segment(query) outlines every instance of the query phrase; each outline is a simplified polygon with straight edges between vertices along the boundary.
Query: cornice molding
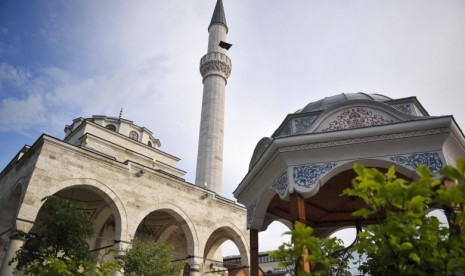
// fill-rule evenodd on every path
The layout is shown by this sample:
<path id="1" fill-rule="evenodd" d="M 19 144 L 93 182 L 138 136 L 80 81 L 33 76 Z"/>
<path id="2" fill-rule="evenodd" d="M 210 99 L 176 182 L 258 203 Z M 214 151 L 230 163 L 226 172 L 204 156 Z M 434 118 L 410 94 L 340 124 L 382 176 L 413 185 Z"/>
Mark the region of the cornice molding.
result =
<path id="1" fill-rule="evenodd" d="M 335 140 L 324 142 L 305 144 L 293 146 L 281 147 L 277 150 L 280 152 L 289 152 L 328 147 L 346 145 L 367 143 L 380 141 L 391 140 L 413 137 L 424 136 L 438 134 L 446 133 L 450 132 L 450 128 L 435 128 L 423 130 L 402 132 L 396 133 L 354 138 L 348 139 Z"/>

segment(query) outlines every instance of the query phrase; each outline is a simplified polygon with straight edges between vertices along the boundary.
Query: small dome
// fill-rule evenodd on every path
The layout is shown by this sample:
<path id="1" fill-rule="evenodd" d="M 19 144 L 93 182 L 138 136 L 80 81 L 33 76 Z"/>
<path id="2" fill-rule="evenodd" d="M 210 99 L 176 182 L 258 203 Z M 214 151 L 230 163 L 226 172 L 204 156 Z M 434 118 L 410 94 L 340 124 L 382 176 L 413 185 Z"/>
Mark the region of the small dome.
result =
<path id="1" fill-rule="evenodd" d="M 355 100 L 371 100 L 381 102 L 387 101 L 392 99 L 386 96 L 378 94 L 368 94 L 359 92 L 357 93 L 344 93 L 332 96 L 326 97 L 320 100 L 310 103 L 303 108 L 295 112 L 296 113 L 316 112 L 326 110 L 336 105 L 349 102 Z"/>

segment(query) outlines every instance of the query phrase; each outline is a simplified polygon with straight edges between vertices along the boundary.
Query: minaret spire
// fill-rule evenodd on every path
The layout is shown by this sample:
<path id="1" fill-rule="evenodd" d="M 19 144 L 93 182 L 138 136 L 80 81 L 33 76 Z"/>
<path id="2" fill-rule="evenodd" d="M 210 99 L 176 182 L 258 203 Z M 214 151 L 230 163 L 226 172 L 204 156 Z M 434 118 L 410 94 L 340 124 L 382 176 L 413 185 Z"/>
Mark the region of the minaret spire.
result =
<path id="1" fill-rule="evenodd" d="M 224 119 L 224 109 L 225 87 L 231 72 L 231 61 L 226 53 L 228 47 L 224 47 L 228 30 L 226 23 L 226 19 L 222 0 L 217 0 L 214 12 L 208 29 L 209 37 L 207 54 L 202 57 L 200 63 L 200 71 L 203 78 L 203 96 L 197 161 L 196 178 L 195 185 L 205 187 L 221 195 L 222 187 L 223 155 Z"/>
<path id="2" fill-rule="evenodd" d="M 228 28 L 227 26 L 225 14 L 222 0 L 218 0 L 215 7 L 212 18 L 210 23 L 209 28 L 214 24 L 221 24 L 226 28 L 226 32 L 228 32 Z"/>

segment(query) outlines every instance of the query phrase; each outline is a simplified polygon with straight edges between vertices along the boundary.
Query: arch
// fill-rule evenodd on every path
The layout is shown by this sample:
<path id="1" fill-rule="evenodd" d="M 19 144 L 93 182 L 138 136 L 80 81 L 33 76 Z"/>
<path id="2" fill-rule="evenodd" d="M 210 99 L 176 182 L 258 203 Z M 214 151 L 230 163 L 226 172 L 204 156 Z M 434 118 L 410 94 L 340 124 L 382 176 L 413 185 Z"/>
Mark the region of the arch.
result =
<path id="1" fill-rule="evenodd" d="M 241 232 L 238 227 L 229 222 L 223 222 L 220 224 L 216 225 L 213 231 L 209 234 L 206 242 L 203 247 L 203 255 L 205 260 L 209 260 L 213 259 L 214 255 L 217 251 L 220 246 L 227 240 L 230 240 L 238 247 L 241 258 L 241 265 L 248 267 L 249 265 L 249 247 L 245 237 Z"/>
<path id="2" fill-rule="evenodd" d="M 17 223 L 16 219 L 20 208 L 21 203 L 23 199 L 23 180 L 24 179 L 20 178 L 13 187 L 11 192 L 5 199 L 3 203 L 0 207 L 0 245 L 0 267 L 3 261 L 5 254 L 11 231 L 16 227 L 17 227 Z M 22 228 L 21 230 L 29 231 L 29 229 Z"/>
<path id="3" fill-rule="evenodd" d="M 110 207 L 115 217 L 115 240 L 119 240 L 127 236 L 127 216 L 125 208 L 121 200 L 112 189 L 103 183 L 91 178 L 78 178 L 64 181 L 56 185 L 52 185 L 46 189 L 37 191 L 34 195 L 35 198 L 39 197 L 41 199 L 47 196 L 51 195 L 68 188 L 82 188 L 90 190 L 102 198 Z M 41 207 L 43 202 L 28 207 L 23 204 L 19 213 L 18 216 L 33 221 L 35 220 Z M 42 192 L 41 194 L 37 194 L 37 192 Z"/>
<path id="4" fill-rule="evenodd" d="M 109 208 L 104 208 L 104 209 L 100 211 L 97 215 L 95 219 L 95 223 L 96 229 L 100 229 L 103 227 L 107 220 L 112 214 L 112 210 Z"/>
<path id="5" fill-rule="evenodd" d="M 273 188 L 268 188 L 258 198 L 255 203 L 248 207 L 247 212 L 247 220 L 248 228 L 253 229 L 261 230 L 265 219 L 266 214 L 269 204 L 274 197 L 274 196 L 278 194 Z"/>
<path id="6" fill-rule="evenodd" d="M 23 196 L 23 186 L 21 178 L 16 184 L 2 207 L 2 211 L 0 214 L 0 234 L 11 228 L 15 227 L 16 218 L 20 208 L 20 204 L 22 200 Z"/>
<path id="7" fill-rule="evenodd" d="M 179 225 L 185 235 L 187 244 L 187 254 L 190 256 L 196 256 L 198 248 L 198 236 L 194 225 L 191 220 L 183 210 L 177 206 L 171 203 L 166 202 L 162 203 L 154 204 L 153 208 L 144 210 L 139 213 L 137 217 L 134 221 L 135 222 L 132 230 L 131 237 L 135 236 L 137 228 L 143 221 L 143 219 L 152 213 L 158 211 L 162 211 L 167 213 L 173 217 Z"/>
<path id="8" fill-rule="evenodd" d="M 116 133 L 116 126 L 112 124 L 108 124 L 104 127 L 112 131 L 115 131 Z"/>
<path id="9" fill-rule="evenodd" d="M 278 218 L 272 218 L 263 222 L 263 226 L 261 230 L 264 231 L 266 231 L 270 225 L 274 222 L 278 222 L 282 224 L 288 228 L 290 230 L 294 229 L 293 228 L 292 222 L 289 220 L 282 218 L 276 217 Z"/>

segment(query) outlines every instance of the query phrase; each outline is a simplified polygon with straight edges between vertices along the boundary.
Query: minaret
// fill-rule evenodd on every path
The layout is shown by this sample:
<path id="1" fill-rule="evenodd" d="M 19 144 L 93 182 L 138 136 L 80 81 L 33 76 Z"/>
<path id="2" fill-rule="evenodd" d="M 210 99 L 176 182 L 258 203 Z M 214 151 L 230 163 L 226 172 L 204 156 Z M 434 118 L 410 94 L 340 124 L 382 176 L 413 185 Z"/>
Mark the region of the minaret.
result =
<path id="1" fill-rule="evenodd" d="M 226 54 L 226 50 L 230 45 L 226 43 L 226 35 L 228 31 L 222 0 L 217 0 L 214 12 L 208 29 L 209 35 L 208 49 L 207 54 L 202 57 L 200 63 L 200 72 L 203 78 L 203 95 L 198 152 L 195 185 L 205 187 L 221 195 L 222 189 L 223 151 L 224 123 L 224 113 L 225 87 L 231 71 L 231 61 Z"/>

